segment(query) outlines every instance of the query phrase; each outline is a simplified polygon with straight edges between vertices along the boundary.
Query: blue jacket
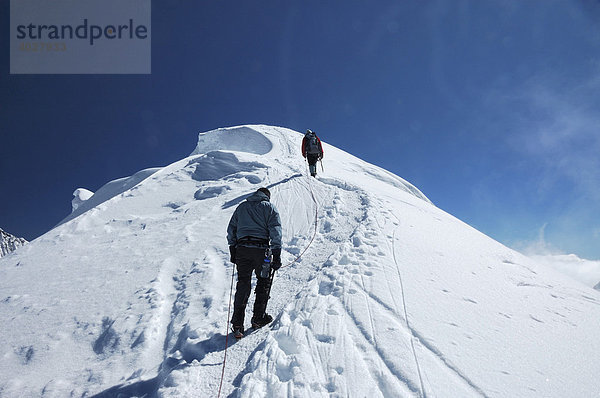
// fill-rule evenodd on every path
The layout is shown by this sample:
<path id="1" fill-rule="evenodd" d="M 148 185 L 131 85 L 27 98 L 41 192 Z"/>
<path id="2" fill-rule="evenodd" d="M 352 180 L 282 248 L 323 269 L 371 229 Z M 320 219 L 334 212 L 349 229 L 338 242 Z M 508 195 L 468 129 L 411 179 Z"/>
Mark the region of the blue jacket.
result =
<path id="1" fill-rule="evenodd" d="M 232 216 L 227 229 L 227 238 L 229 246 L 236 246 L 239 240 L 247 236 L 269 240 L 271 249 L 281 248 L 282 231 L 280 217 L 278 212 L 274 205 L 270 203 L 268 196 L 262 192 L 257 191 L 237 207 Z"/>

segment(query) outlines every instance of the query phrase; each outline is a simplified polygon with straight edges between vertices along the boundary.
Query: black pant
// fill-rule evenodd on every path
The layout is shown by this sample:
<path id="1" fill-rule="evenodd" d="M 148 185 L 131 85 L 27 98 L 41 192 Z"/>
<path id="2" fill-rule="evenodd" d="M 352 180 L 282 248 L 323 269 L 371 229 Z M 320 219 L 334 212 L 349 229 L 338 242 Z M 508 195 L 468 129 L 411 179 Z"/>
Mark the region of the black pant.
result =
<path id="1" fill-rule="evenodd" d="M 251 282 L 252 272 L 255 271 L 257 278 L 257 282 L 255 290 L 256 297 L 253 310 L 254 317 L 261 318 L 265 314 L 268 298 L 268 294 L 271 282 L 269 278 L 260 278 L 260 270 L 264 262 L 266 249 L 262 248 L 246 247 L 237 247 L 236 252 L 236 262 L 238 275 L 238 279 L 236 287 L 233 316 L 231 322 L 235 326 L 243 326 L 245 314 L 245 310 L 251 290 Z"/>
<path id="2" fill-rule="evenodd" d="M 318 154 L 307 154 L 307 159 L 309 166 L 309 171 L 312 176 L 316 176 L 317 172 L 317 168 L 316 164 L 319 159 L 320 155 Z"/>
<path id="3" fill-rule="evenodd" d="M 307 154 L 307 160 L 310 166 L 311 165 L 316 165 L 317 161 L 319 160 L 320 154 Z"/>

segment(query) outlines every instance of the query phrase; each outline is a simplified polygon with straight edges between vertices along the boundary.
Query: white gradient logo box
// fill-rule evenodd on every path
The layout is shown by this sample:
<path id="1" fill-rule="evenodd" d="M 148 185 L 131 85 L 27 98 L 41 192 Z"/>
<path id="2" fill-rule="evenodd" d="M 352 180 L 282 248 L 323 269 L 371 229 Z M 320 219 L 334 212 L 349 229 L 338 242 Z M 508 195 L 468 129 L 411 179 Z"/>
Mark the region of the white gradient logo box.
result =
<path id="1" fill-rule="evenodd" d="M 151 0 L 10 0 L 10 74 L 151 74 Z"/>

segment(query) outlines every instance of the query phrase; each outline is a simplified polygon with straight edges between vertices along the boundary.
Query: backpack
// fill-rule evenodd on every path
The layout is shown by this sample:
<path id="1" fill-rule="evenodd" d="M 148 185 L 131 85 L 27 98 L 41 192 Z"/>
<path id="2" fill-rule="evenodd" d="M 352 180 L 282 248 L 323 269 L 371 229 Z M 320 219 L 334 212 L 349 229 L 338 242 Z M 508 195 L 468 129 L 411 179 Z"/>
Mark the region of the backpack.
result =
<path id="1" fill-rule="evenodd" d="M 318 139 L 315 133 L 314 132 L 306 135 L 306 144 L 305 148 L 307 154 L 321 154 L 321 150 L 319 144 Z"/>

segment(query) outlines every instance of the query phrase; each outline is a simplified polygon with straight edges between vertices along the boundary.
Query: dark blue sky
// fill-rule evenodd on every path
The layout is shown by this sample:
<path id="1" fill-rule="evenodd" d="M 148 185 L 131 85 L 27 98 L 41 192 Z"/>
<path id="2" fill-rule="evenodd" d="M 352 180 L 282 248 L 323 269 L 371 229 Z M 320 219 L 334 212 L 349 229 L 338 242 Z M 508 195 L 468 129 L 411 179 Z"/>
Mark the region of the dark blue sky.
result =
<path id="1" fill-rule="evenodd" d="M 543 231 L 544 246 L 590 258 L 600 258 L 600 131 L 600 9 L 597 1 L 458 1 L 230 2 L 169 0 L 152 2 L 152 75 L 9 75 L 8 49 L 0 55 L 0 185 L 1 189 L 0 228 L 31 240 L 45 232 L 70 213 L 71 192 L 80 186 L 94 191 L 107 182 L 145 168 L 165 165 L 188 155 L 194 148 L 198 132 L 240 124 L 259 123 L 283 126 L 298 130 L 315 129 L 325 141 L 391 171 L 415 184 L 438 206 L 505 244 L 520 248 L 535 242 Z M 9 1 L 0 1 L 0 24 L 3 32 L 9 32 Z M 0 34 L 2 48 L 9 48 L 9 36 Z"/>

